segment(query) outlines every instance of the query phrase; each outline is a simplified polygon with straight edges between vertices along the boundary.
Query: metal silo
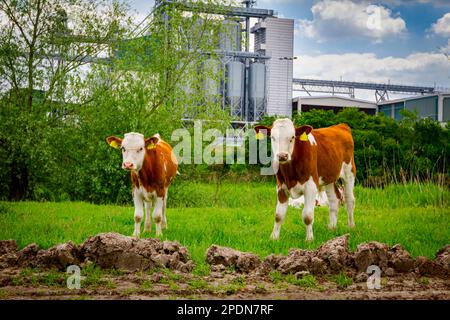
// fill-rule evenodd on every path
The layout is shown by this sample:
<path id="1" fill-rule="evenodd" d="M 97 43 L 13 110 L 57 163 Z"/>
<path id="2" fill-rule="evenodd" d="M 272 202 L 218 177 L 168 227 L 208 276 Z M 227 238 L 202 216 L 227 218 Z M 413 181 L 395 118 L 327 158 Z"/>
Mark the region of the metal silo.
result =
<path id="1" fill-rule="evenodd" d="M 217 99 L 221 93 L 220 88 L 220 81 L 219 76 L 221 65 L 220 61 L 214 59 L 208 58 L 203 63 L 203 77 L 204 75 L 203 83 L 203 87 L 204 93 L 206 98 L 211 99 Z"/>
<path id="2" fill-rule="evenodd" d="M 248 89 L 249 107 L 247 113 L 247 117 L 249 121 L 256 121 L 261 119 L 265 112 L 266 106 L 266 67 L 264 63 L 255 62 L 250 65 L 249 70 L 249 80 Z"/>
<path id="3" fill-rule="evenodd" d="M 244 115 L 243 108 L 244 110 L 244 88 L 245 70 L 245 66 L 242 62 L 236 61 L 230 61 L 226 66 L 227 71 L 226 84 L 226 104 L 227 108 L 229 108 L 231 116 L 242 118 Z"/>
<path id="4" fill-rule="evenodd" d="M 223 20 L 219 38 L 219 48 L 224 51 L 241 51 L 241 25 L 239 22 L 228 20 Z"/>

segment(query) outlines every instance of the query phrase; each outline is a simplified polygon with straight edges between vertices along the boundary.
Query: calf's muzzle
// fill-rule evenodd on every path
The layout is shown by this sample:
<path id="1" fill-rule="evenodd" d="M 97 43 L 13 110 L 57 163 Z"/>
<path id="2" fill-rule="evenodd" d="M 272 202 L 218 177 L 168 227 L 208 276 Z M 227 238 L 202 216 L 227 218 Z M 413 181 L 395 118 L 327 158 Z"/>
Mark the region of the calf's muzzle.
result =
<path id="1" fill-rule="evenodd" d="M 129 170 L 133 169 L 134 166 L 133 163 L 129 162 L 123 162 L 122 166 L 123 168 L 124 169 Z"/>
<path id="2" fill-rule="evenodd" d="M 278 156 L 278 160 L 281 162 L 289 161 L 288 160 L 288 153 L 284 152 L 279 152 L 277 156 Z"/>

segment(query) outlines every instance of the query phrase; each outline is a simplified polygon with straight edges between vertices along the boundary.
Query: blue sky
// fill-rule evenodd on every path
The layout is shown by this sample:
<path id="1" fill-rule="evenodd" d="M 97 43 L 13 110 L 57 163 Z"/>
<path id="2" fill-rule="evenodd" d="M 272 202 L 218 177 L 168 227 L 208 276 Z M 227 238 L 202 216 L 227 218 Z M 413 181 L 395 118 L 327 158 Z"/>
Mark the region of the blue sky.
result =
<path id="1" fill-rule="evenodd" d="M 419 52 L 429 51 L 430 49 L 435 49 L 439 46 L 444 47 L 448 45 L 448 37 L 436 36 L 431 36 L 429 29 L 439 18 L 443 17 L 446 13 L 450 13 L 450 0 L 446 6 L 443 0 L 440 5 L 433 5 L 431 0 L 429 3 L 420 3 L 420 1 L 348 1 L 356 3 L 364 3 L 364 7 L 371 5 L 377 5 L 391 10 L 393 17 L 399 17 L 405 21 L 406 27 L 406 33 L 401 37 L 387 37 L 383 39 L 382 43 L 376 43 L 369 38 L 362 37 L 358 38 L 346 38 L 336 37 L 320 44 L 314 39 L 310 39 L 300 36 L 296 37 L 295 46 L 296 54 L 301 55 L 305 50 L 310 49 L 318 50 L 323 53 L 368 52 L 375 52 L 379 57 L 392 56 L 402 57 L 414 51 Z M 327 1 L 297 0 L 262 0 L 258 2 L 265 7 L 269 7 L 277 11 L 280 16 L 297 20 L 313 20 L 314 18 L 311 8 L 315 3 Z M 328 1 L 331 2 L 338 2 L 345 3 L 345 1 Z M 334 26 L 330 24 L 331 29 Z"/>
<path id="2" fill-rule="evenodd" d="M 294 65 L 294 76 L 298 77 L 335 80 L 342 79 L 350 81 L 387 82 L 403 84 L 450 87 L 450 62 L 442 52 L 450 52 L 450 0 L 380 0 L 376 1 L 364 0 L 258 0 L 256 7 L 274 9 L 280 18 L 295 19 L 294 55 L 298 57 Z M 153 1 L 131 0 L 131 4 L 141 17 L 153 7 Z M 360 97 L 365 98 L 364 94 Z"/>

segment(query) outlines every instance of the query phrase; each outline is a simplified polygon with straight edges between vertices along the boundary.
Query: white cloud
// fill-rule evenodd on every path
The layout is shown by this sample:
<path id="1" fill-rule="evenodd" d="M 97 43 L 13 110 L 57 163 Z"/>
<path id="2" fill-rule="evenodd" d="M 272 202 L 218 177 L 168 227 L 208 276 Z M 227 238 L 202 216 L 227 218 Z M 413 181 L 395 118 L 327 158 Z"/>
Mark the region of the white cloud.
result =
<path id="1" fill-rule="evenodd" d="M 408 0 L 383 0 L 382 2 L 387 4 L 398 5 L 410 5 L 425 4 L 429 4 L 435 7 L 448 7 L 450 6 L 450 2 L 447 0 L 414 0 L 416 1 Z"/>
<path id="2" fill-rule="evenodd" d="M 406 32 L 406 22 L 399 16 L 394 16 L 391 10 L 383 6 L 371 5 L 367 1 L 345 0 L 321 0 L 313 5 L 311 9 L 313 16 L 313 20 L 300 20 L 300 33 L 310 38 L 320 41 L 336 38 L 355 37 L 362 37 L 372 39 L 378 42 L 388 37 L 401 35 Z"/>
<path id="3" fill-rule="evenodd" d="M 430 52 L 428 53 L 416 53 L 403 57 L 389 57 L 381 58 L 372 53 L 367 53 L 327 54 L 315 56 L 302 56 L 294 62 L 294 77 L 301 78 L 307 78 L 331 80 L 336 80 L 353 81 L 397 84 L 431 86 L 439 86 L 450 87 L 450 63 L 443 54 L 439 53 Z"/>
<path id="4" fill-rule="evenodd" d="M 446 36 L 450 36 L 450 13 L 446 13 L 444 16 L 437 20 L 437 22 L 432 25 L 431 30 L 434 33 L 438 35 L 446 37 Z"/>

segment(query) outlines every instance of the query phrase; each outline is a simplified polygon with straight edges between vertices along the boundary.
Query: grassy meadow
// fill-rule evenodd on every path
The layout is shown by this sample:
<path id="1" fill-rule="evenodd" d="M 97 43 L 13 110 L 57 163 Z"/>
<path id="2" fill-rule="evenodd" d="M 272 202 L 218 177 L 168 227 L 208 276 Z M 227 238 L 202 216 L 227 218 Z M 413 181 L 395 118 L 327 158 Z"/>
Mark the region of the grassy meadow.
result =
<path id="1" fill-rule="evenodd" d="M 350 233 L 350 245 L 354 250 L 359 243 L 374 240 L 391 244 L 401 243 L 413 256 L 423 255 L 431 258 L 439 248 L 450 243 L 450 191 L 431 184 L 418 184 L 392 185 L 384 189 L 368 189 L 360 187 L 355 188 L 356 203 L 355 216 L 356 228 L 352 230 L 347 227 L 347 218 L 345 208 L 340 208 L 337 231 L 328 231 L 328 207 L 316 208 L 314 228 L 315 240 L 311 243 L 305 243 L 305 229 L 299 209 L 289 208 L 286 220 L 282 227 L 279 241 L 270 241 L 269 237 L 273 227 L 276 198 L 275 185 L 270 183 L 223 183 L 218 190 L 214 184 L 180 182 L 174 184 L 169 192 L 168 229 L 164 233 L 161 239 L 176 240 L 188 248 L 200 269 L 204 264 L 205 252 L 211 244 L 228 246 L 244 251 L 250 251 L 258 254 L 262 257 L 272 253 L 287 253 L 290 248 L 317 248 L 325 241 L 339 235 Z M 98 205 L 82 202 L 0 202 L 0 239 L 16 239 L 20 247 L 35 242 L 44 248 L 70 240 L 81 244 L 88 236 L 103 232 L 116 232 L 127 235 L 132 235 L 134 225 L 132 206 Z M 152 234 L 142 233 L 141 237 L 154 237 L 154 224 Z"/>

